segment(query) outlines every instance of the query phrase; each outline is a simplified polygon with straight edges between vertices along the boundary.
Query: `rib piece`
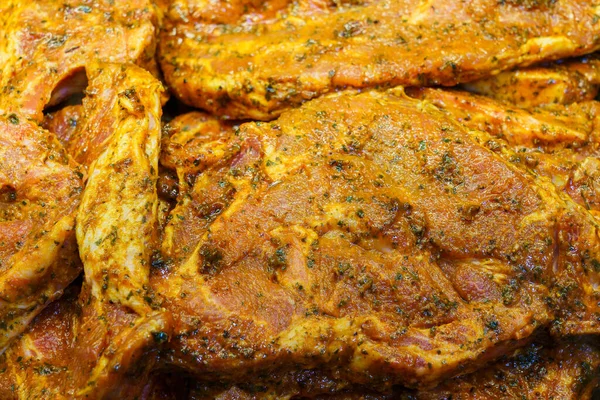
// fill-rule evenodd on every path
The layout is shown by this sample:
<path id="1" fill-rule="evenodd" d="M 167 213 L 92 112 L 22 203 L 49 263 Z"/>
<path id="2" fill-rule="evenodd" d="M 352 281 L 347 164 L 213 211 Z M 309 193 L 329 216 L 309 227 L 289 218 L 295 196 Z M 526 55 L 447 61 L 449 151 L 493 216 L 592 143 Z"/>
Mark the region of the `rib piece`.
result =
<path id="1" fill-rule="evenodd" d="M 492 136 L 480 140 L 484 145 L 505 158 L 509 162 L 549 178 L 555 186 L 595 215 L 600 217 L 600 103 L 593 101 L 564 106 L 560 105 L 525 110 L 510 106 L 504 102 L 460 91 L 423 88 L 424 89 L 411 89 L 407 92 L 418 98 L 430 101 L 453 118 L 470 128 L 487 132 Z M 501 151 L 505 146 L 509 147 L 517 154 Z"/>
<path id="2" fill-rule="evenodd" d="M 169 328 L 168 318 L 158 305 L 159 299 L 148 290 L 150 258 L 157 240 L 157 210 L 158 204 L 156 184 L 158 169 L 162 85 L 149 73 L 134 65 L 100 64 L 89 71 L 91 83 L 87 90 L 91 95 L 84 99 L 84 119 L 70 145 L 70 149 L 78 160 L 89 166 L 89 177 L 83 196 L 77 219 L 77 239 L 85 273 L 85 291 L 88 297 L 84 299 L 81 328 L 84 333 L 78 337 L 78 348 L 82 355 L 76 358 L 87 361 L 81 370 L 88 369 L 87 382 L 77 394 L 78 397 L 102 397 L 120 388 L 120 383 L 134 368 L 149 369 L 154 365 L 151 359 L 139 359 L 168 338 Z"/>
<path id="3" fill-rule="evenodd" d="M 242 380 L 254 374 L 302 368 L 338 369 L 340 379 L 381 388 L 397 383 L 415 387 L 433 386 L 445 378 L 464 373 L 525 343 L 538 328 L 552 326 L 555 335 L 598 333 L 598 280 L 600 252 L 596 220 L 581 207 L 560 195 L 551 184 L 511 165 L 476 142 L 479 137 L 451 120 L 430 104 L 407 98 L 400 89 L 387 92 L 345 93 L 312 101 L 272 122 L 243 124 L 220 159 L 197 176 L 194 187 L 171 212 L 172 219 L 165 231 L 162 254 L 150 282 L 155 291 L 165 294 L 165 306 L 174 316 L 175 338 L 168 344 L 167 361 L 206 379 Z"/>
<path id="4" fill-rule="evenodd" d="M 391 85 L 452 85 L 488 76 L 501 71 L 542 61 L 586 54 L 599 48 L 600 23 L 596 16 L 600 11 L 595 3 L 570 0 L 531 2 L 485 0 L 469 1 L 425 0 L 299 1 L 272 0 L 258 3 L 245 0 L 227 3 L 202 0 L 174 0 L 169 6 L 159 44 L 159 61 L 172 92 L 184 102 L 230 118 L 272 119 L 286 109 L 292 108 L 307 100 L 340 88 L 362 88 Z"/>
<path id="5" fill-rule="evenodd" d="M 67 154 L 62 146 L 51 133 L 39 127 L 21 115 L 0 110 L 0 354 L 12 340 L 25 329 L 30 320 L 49 303 L 60 296 L 64 288 L 80 274 L 82 268 L 78 259 L 74 232 L 76 211 L 79 204 L 83 183 L 83 170 Z"/>
<path id="6" fill-rule="evenodd" d="M 562 63 L 557 63 L 541 67 L 535 67 L 503 72 L 491 77 L 464 84 L 464 88 L 471 92 L 488 96 L 511 104 L 519 107 L 530 108 L 550 104 L 567 104 L 592 100 L 597 96 L 600 85 L 600 61 L 596 54 L 582 59 L 572 60 Z"/>
<path id="7" fill-rule="evenodd" d="M 45 106 L 57 104 L 74 92 L 80 91 L 86 87 L 84 68 L 90 61 L 134 62 L 152 71 L 158 71 L 154 58 L 156 14 L 152 0 L 102 0 L 91 3 L 78 0 L 42 0 L 36 1 L 14 0 L 4 0 L 0 6 L 0 92 L 4 106 L 20 112 L 39 121 L 43 118 L 42 111 Z"/>

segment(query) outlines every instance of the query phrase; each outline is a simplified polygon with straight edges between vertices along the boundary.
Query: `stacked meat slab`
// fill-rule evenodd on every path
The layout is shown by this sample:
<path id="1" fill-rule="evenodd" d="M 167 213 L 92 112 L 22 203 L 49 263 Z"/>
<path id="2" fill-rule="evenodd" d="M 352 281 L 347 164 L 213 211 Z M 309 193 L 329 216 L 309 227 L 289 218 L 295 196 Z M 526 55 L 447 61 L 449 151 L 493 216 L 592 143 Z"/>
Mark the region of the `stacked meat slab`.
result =
<path id="1" fill-rule="evenodd" d="M 67 0 L 9 1 L 0 4 L 0 396 L 7 399 L 394 398 L 419 399 L 592 398 L 600 382 L 600 103 L 595 101 L 600 85 L 600 7 L 590 0 L 344 1 Z"/>

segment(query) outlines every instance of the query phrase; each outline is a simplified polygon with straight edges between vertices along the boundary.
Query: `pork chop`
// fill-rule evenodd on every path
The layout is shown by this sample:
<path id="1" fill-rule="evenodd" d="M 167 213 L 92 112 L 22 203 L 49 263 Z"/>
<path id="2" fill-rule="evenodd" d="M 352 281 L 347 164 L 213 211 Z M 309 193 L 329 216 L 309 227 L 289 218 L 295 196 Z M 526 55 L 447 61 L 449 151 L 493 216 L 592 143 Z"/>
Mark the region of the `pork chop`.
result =
<path id="1" fill-rule="evenodd" d="M 171 212 L 171 220 L 165 230 L 161 259 L 154 260 L 151 287 L 165 296 L 164 306 L 173 314 L 175 337 L 168 345 L 167 362 L 206 379 L 242 380 L 262 372 L 315 368 L 337 370 L 341 379 L 382 388 L 395 384 L 428 388 L 444 379 L 470 371 L 525 344 L 539 329 L 550 328 L 555 335 L 596 334 L 600 331 L 599 296 L 600 251 L 596 220 L 582 206 L 562 196 L 552 184 L 512 165 L 477 142 L 480 135 L 464 128 L 429 103 L 408 98 L 400 88 L 386 92 L 344 93 L 314 100 L 270 123 L 247 123 L 235 130 L 234 138 L 216 161 L 196 176 L 194 186 Z"/>
<path id="2" fill-rule="evenodd" d="M 57 104 L 73 93 L 82 91 L 87 84 L 84 68 L 90 61 L 134 62 L 158 73 L 154 57 L 156 13 L 153 3 L 148 0 L 100 0 L 92 3 L 78 0 L 38 0 L 34 1 L 16 0 L 3 0 L 0 9 L 0 100 L 4 108 L 10 108 L 41 122 L 44 107 Z"/>
<path id="3" fill-rule="evenodd" d="M 75 217 L 83 186 L 84 169 L 70 158 L 64 148 L 51 133 L 37 126 L 23 115 L 0 110 L 0 352 L 4 351 L 9 343 L 24 330 L 30 321 L 49 303 L 60 296 L 62 292 L 81 272 L 81 265 L 78 258 L 75 237 Z"/>
<path id="4" fill-rule="evenodd" d="M 598 49 L 600 28 L 598 4 L 576 0 L 510 1 L 484 0 L 471 1 L 451 0 L 376 0 L 342 1 L 308 0 L 297 1 L 281 0 L 259 1 L 243 0 L 226 2 L 203 0 L 173 0 L 166 11 L 164 28 L 159 41 L 159 62 L 172 92 L 184 102 L 230 118 L 273 119 L 283 110 L 296 107 L 304 101 L 341 88 L 366 88 L 392 85 L 452 85 L 488 76 L 501 71 L 542 61 L 586 54 Z"/>

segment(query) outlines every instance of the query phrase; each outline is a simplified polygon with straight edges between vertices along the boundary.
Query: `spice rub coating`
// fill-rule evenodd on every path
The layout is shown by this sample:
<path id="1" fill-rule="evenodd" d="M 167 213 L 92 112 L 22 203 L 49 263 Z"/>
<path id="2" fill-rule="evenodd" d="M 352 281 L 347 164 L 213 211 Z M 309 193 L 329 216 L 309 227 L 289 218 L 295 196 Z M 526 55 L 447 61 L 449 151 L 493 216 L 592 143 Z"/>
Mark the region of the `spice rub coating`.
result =
<path id="1" fill-rule="evenodd" d="M 135 63 L 157 74 L 157 67 L 154 59 L 157 16 L 153 3 L 148 0 L 103 0 L 91 2 L 83 0 L 38 0 L 34 1 L 16 0 L 3 0 L 0 6 L 0 91 L 0 103 L 38 121 L 43 119 L 42 111 L 45 107 L 55 105 L 74 93 L 81 92 L 87 84 L 84 68 L 92 61 Z"/>
<path id="2" fill-rule="evenodd" d="M 152 289 L 165 295 L 165 307 L 173 314 L 175 334 L 165 354 L 167 361 L 200 376 L 237 380 L 263 372 L 302 368 L 336 368 L 342 379 L 382 388 L 396 383 L 419 388 L 432 386 L 449 377 L 468 372 L 526 343 L 539 328 L 552 328 L 555 335 L 599 333 L 597 280 L 600 251 L 596 220 L 583 207 L 564 197 L 550 183 L 509 163 L 477 142 L 479 135 L 454 122 L 430 103 L 411 99 L 398 89 L 385 92 L 343 93 L 317 99 L 269 123 L 247 123 L 234 130 L 234 139 L 211 165 L 196 176 L 194 185 L 173 209 L 165 231 L 160 259 L 155 260 L 151 281 Z"/>
<path id="3" fill-rule="evenodd" d="M 175 0 L 166 8 L 164 25 L 159 42 L 159 61 L 171 91 L 184 102 L 230 118 L 273 119 L 284 110 L 296 107 L 305 101 L 342 88 L 362 88 L 401 85 L 452 85 L 488 76 L 501 71 L 538 62 L 585 54 L 595 51 L 599 45 L 600 22 L 597 18 L 598 6 L 591 2 L 568 0 L 530 2 L 485 0 L 470 1 L 450 0 L 393 0 L 328 1 L 316 0 L 294 1 L 276 0 L 257 2 L 244 0 L 233 2 L 215 2 L 203 0 Z"/>
<path id="4" fill-rule="evenodd" d="M 39 127 L 22 115 L 0 110 L 0 352 L 4 351 L 9 344 L 47 304 L 61 296 L 62 292 L 81 272 L 81 265 L 78 259 L 75 238 L 75 218 L 83 187 L 84 170 L 71 158 L 53 134 Z"/>

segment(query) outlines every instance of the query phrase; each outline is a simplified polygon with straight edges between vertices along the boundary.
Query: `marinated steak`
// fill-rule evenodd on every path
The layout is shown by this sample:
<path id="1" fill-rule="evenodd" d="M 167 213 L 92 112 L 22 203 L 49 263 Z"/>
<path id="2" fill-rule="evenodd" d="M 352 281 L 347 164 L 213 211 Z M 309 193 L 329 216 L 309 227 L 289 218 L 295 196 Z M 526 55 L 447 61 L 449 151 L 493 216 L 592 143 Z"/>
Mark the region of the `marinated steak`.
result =
<path id="1" fill-rule="evenodd" d="M 75 235 L 75 218 L 83 187 L 84 170 L 70 157 L 54 135 L 31 122 L 25 116 L 0 109 L 0 353 L 4 351 L 11 341 L 23 331 L 31 320 L 48 304 L 61 296 L 63 290 L 81 273 L 81 265 L 78 259 Z"/>
<path id="2" fill-rule="evenodd" d="M 347 381 L 383 388 L 396 383 L 418 388 L 435 385 L 445 378 L 470 371 L 525 344 L 537 330 L 548 328 L 557 336 L 599 332 L 599 295 L 600 251 L 596 220 L 580 205 L 561 195 L 551 183 L 507 162 L 478 142 L 483 132 L 471 131 L 449 118 L 430 103 L 408 98 L 400 88 L 385 92 L 343 93 L 314 100 L 270 123 L 246 123 L 235 130 L 234 138 L 216 161 L 196 176 L 194 186 L 171 212 L 171 220 L 165 229 L 161 258 L 155 260 L 150 286 L 165 296 L 164 306 L 174 315 L 175 338 L 168 344 L 167 361 L 206 379 L 241 380 L 260 372 L 313 368 L 334 369 Z"/>
<path id="3" fill-rule="evenodd" d="M 184 102 L 230 118 L 273 119 L 283 110 L 296 107 L 304 101 L 341 88 L 363 88 L 399 85 L 409 86 L 450 85 L 489 76 L 501 71 L 542 61 L 586 54 L 599 48 L 600 22 L 596 16 L 600 11 L 594 2 L 573 0 L 543 1 L 380 0 L 338 1 L 309 0 L 297 1 L 282 0 L 258 1 L 243 0 L 228 2 L 199 0 L 173 0 L 166 11 L 165 25 L 159 40 L 159 62 L 172 92 Z"/>
<path id="4" fill-rule="evenodd" d="M 157 66 L 154 59 L 157 16 L 153 3 L 148 0 L 103 0 L 91 2 L 76 0 L 3 0 L 0 5 L 0 103 L 40 122 L 44 107 L 58 104 L 71 94 L 82 91 L 87 84 L 84 68 L 92 61 L 119 62 L 123 63 L 134 62 L 157 74 Z"/>

